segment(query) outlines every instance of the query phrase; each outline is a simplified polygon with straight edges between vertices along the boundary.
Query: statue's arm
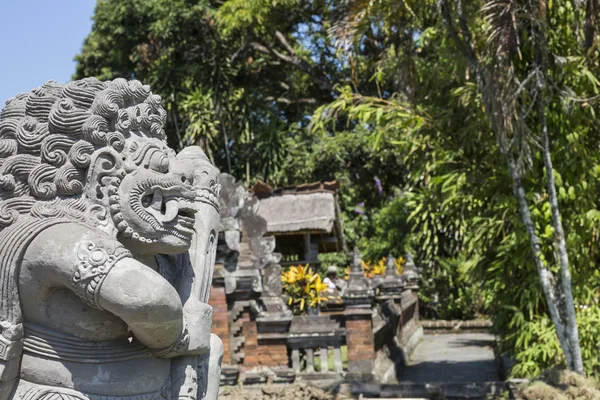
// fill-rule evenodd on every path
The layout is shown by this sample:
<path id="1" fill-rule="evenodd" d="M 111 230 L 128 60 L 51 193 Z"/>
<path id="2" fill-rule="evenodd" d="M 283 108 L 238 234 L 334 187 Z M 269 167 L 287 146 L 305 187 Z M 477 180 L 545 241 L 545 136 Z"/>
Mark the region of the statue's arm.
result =
<path id="1" fill-rule="evenodd" d="M 184 319 L 182 301 L 176 289 L 157 272 L 134 259 L 115 238 L 103 234 L 78 224 L 61 224 L 43 231 L 31 244 L 26 253 L 24 261 L 25 269 L 35 269 L 47 281 L 52 281 L 71 290 L 90 306 L 112 313 L 122 319 L 130 328 L 137 339 L 149 348 L 156 351 L 157 356 L 170 357 L 192 353 L 196 354 L 204 350 L 196 348 L 195 341 L 191 339 Z"/>
<path id="2" fill-rule="evenodd" d="M 166 348 L 183 339 L 184 324 L 181 300 L 175 288 L 158 273 L 132 258 L 124 258 L 118 261 L 104 278 L 98 296 L 98 306 L 117 316 L 127 323 L 137 339 L 151 349 L 161 349 Z M 182 343 L 185 348 L 188 344 Z"/>
<path id="3" fill-rule="evenodd" d="M 137 339 L 151 349 L 157 350 L 155 355 L 168 358 L 191 354 L 200 354 L 208 351 L 212 308 L 197 310 L 186 318 L 180 295 L 174 287 L 158 273 L 134 259 L 127 257 L 118 261 L 104 278 L 99 288 L 97 306 L 117 316 L 127 323 Z M 208 326 L 208 330 L 199 328 Z"/>

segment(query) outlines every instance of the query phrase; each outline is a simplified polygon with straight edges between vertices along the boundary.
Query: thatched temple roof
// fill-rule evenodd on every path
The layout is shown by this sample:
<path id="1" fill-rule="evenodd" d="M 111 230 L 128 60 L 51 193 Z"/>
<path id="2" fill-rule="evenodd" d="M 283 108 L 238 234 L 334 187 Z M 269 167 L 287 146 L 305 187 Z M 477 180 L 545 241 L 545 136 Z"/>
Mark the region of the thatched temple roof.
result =
<path id="1" fill-rule="evenodd" d="M 308 232 L 312 233 L 334 235 L 341 243 L 341 227 L 339 213 L 339 207 L 337 203 L 336 194 L 340 184 L 336 181 L 330 182 L 321 182 L 278 188 L 274 188 L 260 181 L 251 188 L 255 195 L 260 201 L 258 215 L 266 219 L 268 232 L 274 234 L 299 234 Z"/>

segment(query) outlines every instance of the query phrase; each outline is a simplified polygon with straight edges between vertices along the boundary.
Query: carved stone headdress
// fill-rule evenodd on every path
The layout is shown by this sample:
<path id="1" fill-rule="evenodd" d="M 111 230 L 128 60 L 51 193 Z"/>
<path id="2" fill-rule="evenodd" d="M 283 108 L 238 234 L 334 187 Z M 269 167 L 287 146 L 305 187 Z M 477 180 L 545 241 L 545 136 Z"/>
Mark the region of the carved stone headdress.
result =
<path id="1" fill-rule="evenodd" d="M 0 114 L 0 230 L 12 224 L 21 214 L 40 218 L 55 217 L 67 217 L 83 220 L 87 204 L 83 195 L 88 181 L 87 177 L 92 155 L 97 149 L 110 147 L 120 154 L 124 150 L 126 138 L 133 134 L 141 134 L 165 141 L 166 112 L 161 106 L 161 97 L 152 94 L 149 87 L 135 80 L 116 79 L 112 81 L 102 82 L 92 77 L 63 85 L 50 81 L 28 93 L 21 94 L 9 100 Z"/>

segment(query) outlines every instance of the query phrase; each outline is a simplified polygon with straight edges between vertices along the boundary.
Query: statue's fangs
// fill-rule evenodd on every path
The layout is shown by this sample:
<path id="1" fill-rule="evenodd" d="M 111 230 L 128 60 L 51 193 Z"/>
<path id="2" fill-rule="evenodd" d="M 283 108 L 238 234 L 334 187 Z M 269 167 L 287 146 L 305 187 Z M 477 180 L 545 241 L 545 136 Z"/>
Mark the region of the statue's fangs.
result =
<path id="1" fill-rule="evenodd" d="M 207 303 L 214 262 L 219 220 L 219 193 L 218 172 L 199 147 L 190 147 L 177 154 L 166 145 L 164 129 L 166 114 L 157 95 L 140 82 L 117 79 L 105 82 L 89 78 L 62 85 L 51 82 L 9 100 L 0 115 L 0 400 L 88 399 L 92 400 L 217 399 L 223 346 L 218 338 L 210 333 L 212 309 Z"/>

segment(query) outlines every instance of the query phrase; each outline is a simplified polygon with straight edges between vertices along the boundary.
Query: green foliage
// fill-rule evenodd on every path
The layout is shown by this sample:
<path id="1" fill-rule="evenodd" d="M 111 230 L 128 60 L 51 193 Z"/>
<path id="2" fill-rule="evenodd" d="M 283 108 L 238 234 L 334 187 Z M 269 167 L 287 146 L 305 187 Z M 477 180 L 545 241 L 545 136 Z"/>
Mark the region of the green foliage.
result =
<path id="1" fill-rule="evenodd" d="M 275 185 L 337 179 L 341 184 L 339 202 L 347 247 L 358 245 L 366 259 L 377 260 L 391 253 L 398 258 L 411 250 L 422 273 L 420 298 L 425 318 L 471 318 L 487 312 L 502 338 L 502 348 L 518 361 L 513 376 L 532 376 L 562 360 L 533 261 L 529 243 L 506 170 L 479 86 L 480 76 L 470 57 L 476 57 L 481 65 L 491 66 L 490 43 L 501 37 L 512 47 L 515 85 L 526 83 L 516 102 L 526 135 L 512 137 L 511 152 L 517 155 L 533 221 L 541 241 L 541 256 L 548 267 L 556 272 L 554 236 L 539 143 L 530 75 L 538 57 L 531 38 L 531 15 L 524 11 L 532 4 L 530 0 L 516 0 L 514 19 L 494 19 L 495 7 L 507 2 L 436 0 L 333 2 L 285 0 L 229 0 L 221 3 L 198 0 L 102 0 L 96 7 L 93 29 L 77 58 L 77 76 L 135 77 L 153 86 L 168 110 L 168 136 L 174 146 L 200 143 L 219 167 L 249 181 L 258 178 Z M 576 5 L 583 2 L 547 2 L 548 40 L 551 55 L 547 111 L 558 196 L 573 275 L 573 285 L 586 373 L 598 376 L 598 310 L 600 279 L 600 211 L 597 198 L 600 191 L 600 137 L 597 118 L 600 69 L 597 40 L 585 45 L 585 8 Z M 346 255 L 320 256 L 324 264 L 348 265 Z"/>
<path id="2" fill-rule="evenodd" d="M 561 362 L 554 329 L 546 314 L 546 306 L 532 259 L 528 238 L 518 214 L 509 179 L 497 150 L 496 137 L 490 133 L 482 99 L 473 80 L 476 76 L 461 48 L 454 47 L 461 41 L 447 41 L 447 21 L 434 18 L 414 45 L 418 50 L 411 54 L 416 73 L 422 80 L 411 85 L 412 93 L 366 95 L 356 90 L 345 88 L 334 102 L 317 110 L 313 120 L 315 129 L 336 131 L 340 120 L 358 132 L 368 128 L 370 142 L 376 149 L 384 140 L 396 147 L 407 173 L 397 189 L 402 196 L 394 206 L 401 221 L 396 230 L 409 234 L 408 245 L 415 250 L 424 271 L 422 298 L 430 315 L 449 317 L 473 316 L 477 311 L 488 310 L 493 316 L 496 328 L 504 337 L 504 344 L 519 362 L 514 371 L 515 375 L 530 376 L 546 366 Z M 595 116 L 594 105 L 579 106 L 571 98 L 594 95 L 596 84 L 591 65 L 597 65 L 595 53 L 580 54 L 581 44 L 573 40 L 573 35 L 556 35 L 560 30 L 551 32 L 550 42 L 567 61 L 568 71 L 559 67 L 551 70 L 551 79 L 559 88 L 549 104 L 547 114 L 554 147 L 553 158 L 560 161 L 555 170 L 560 205 L 573 267 L 575 299 L 580 306 L 596 307 L 598 282 L 595 220 L 597 205 L 592 187 L 596 187 L 598 158 L 590 149 L 597 149 L 596 134 L 583 119 Z M 541 258 L 555 271 L 554 235 L 543 175 L 528 173 L 523 179 L 537 232 L 542 241 Z M 476 47 L 486 45 L 487 21 L 474 1 L 472 9 L 463 11 L 459 18 L 470 30 L 470 38 Z M 565 28 L 582 15 L 574 10 L 551 5 L 548 11 L 551 20 Z M 531 165 L 531 171 L 540 171 L 542 164 L 540 154 L 524 145 L 521 162 L 523 166 Z M 598 358 L 591 355 L 598 348 L 582 335 L 587 373 L 595 373 L 592 364 Z M 529 60 L 536 55 L 524 44 L 517 75 L 520 80 L 526 79 Z M 580 317 L 580 332 L 588 331 L 593 321 Z M 368 23 L 363 22 L 364 32 L 351 32 L 357 38 L 368 37 Z M 432 17 L 424 8 L 415 20 L 420 22 Z M 397 15 L 379 14 L 385 24 L 396 19 Z M 395 55 L 400 52 L 387 50 L 383 56 Z M 526 99 L 522 107 L 531 107 L 531 99 Z M 444 306 L 440 311 L 435 309 L 438 302 Z M 554 346 L 547 340 L 550 335 L 554 340 Z M 380 229 L 384 224 L 379 220 L 377 225 Z M 384 234 L 372 238 L 379 241 Z M 535 126 L 535 120 L 525 122 Z"/>
<path id="3" fill-rule="evenodd" d="M 338 267 L 338 276 L 343 276 L 345 266 L 349 265 L 350 259 L 349 255 L 344 252 L 334 252 L 332 253 L 319 253 L 318 256 L 319 260 L 321 263 L 319 270 L 317 271 L 320 276 L 325 277 L 327 272 L 327 268 L 331 265 Z"/>
<path id="4" fill-rule="evenodd" d="M 523 376 L 533 377 L 539 375 L 544 371 L 556 365 L 561 365 L 564 360 L 552 323 L 547 315 L 535 316 L 531 319 L 527 319 L 523 313 L 513 308 L 513 315 L 509 323 L 510 333 L 505 336 L 501 349 L 511 351 L 516 357 L 517 365 L 512 369 L 511 374 L 516 377 Z M 578 325 L 580 329 L 580 340 L 582 345 L 583 357 L 587 374 L 595 379 L 600 379 L 600 361 L 598 357 L 597 347 L 600 342 L 600 308 L 596 305 L 578 309 Z"/>
<path id="5" fill-rule="evenodd" d="M 343 370 L 347 370 L 348 366 L 347 367 L 348 361 L 348 350 L 346 345 L 342 345 L 340 348 L 340 357 L 342 362 L 342 366 Z M 325 354 L 328 354 L 328 358 L 327 362 L 328 367 L 328 371 L 335 371 L 335 356 L 334 352 L 329 351 Z M 313 358 L 313 365 L 316 372 L 321 372 L 321 352 L 314 352 L 316 353 Z M 306 368 L 304 364 L 302 368 Z M 303 361 L 305 362 L 305 360 L 300 360 Z"/>
<path id="6" fill-rule="evenodd" d="M 284 12 L 290 8 L 302 5 L 299 0 L 261 0 L 257 1 L 237 0 L 231 0 L 224 3 L 222 7 L 218 10 L 218 16 L 219 22 L 225 34 L 232 34 L 240 30 L 249 29 L 255 29 L 263 33 L 268 33 L 268 29 L 264 29 L 271 26 L 275 21 L 272 20 L 279 10 Z"/>
<path id="7" fill-rule="evenodd" d="M 308 266 L 292 266 L 282 273 L 281 279 L 283 284 L 283 294 L 288 297 L 288 304 L 295 314 L 305 314 L 312 310 L 318 310 L 321 305 L 329 300 L 324 296 L 327 292 L 328 285 L 323 283 L 319 274 L 315 272 Z"/>
<path id="8" fill-rule="evenodd" d="M 328 42 L 326 23 L 308 23 L 326 7 L 318 2 L 300 7 L 298 1 L 229 1 L 219 4 L 204 0 L 101 0 L 96 6 L 92 31 L 85 41 L 81 53 L 76 56 L 77 66 L 74 77 L 96 76 L 100 79 L 112 79 L 117 77 L 136 78 L 152 86 L 153 91 L 161 96 L 167 112 L 167 133 L 170 144 L 177 148 L 192 144 L 201 144 L 219 168 L 242 178 L 285 183 L 279 172 L 291 150 L 299 146 L 304 153 L 308 150 L 302 142 L 310 116 L 317 105 L 332 99 L 329 80 L 337 76 L 336 59 L 321 54 Z M 318 63 L 312 59 L 320 54 Z"/>

